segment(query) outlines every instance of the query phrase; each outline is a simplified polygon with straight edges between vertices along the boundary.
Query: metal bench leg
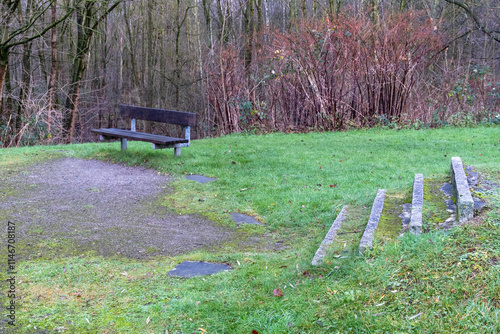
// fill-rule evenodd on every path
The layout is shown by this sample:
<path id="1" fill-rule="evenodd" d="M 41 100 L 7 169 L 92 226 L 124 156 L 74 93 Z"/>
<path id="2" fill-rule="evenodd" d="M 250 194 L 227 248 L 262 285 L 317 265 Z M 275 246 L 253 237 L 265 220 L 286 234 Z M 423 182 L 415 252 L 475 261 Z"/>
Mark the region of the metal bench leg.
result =
<path id="1" fill-rule="evenodd" d="M 127 148 L 127 139 L 125 138 L 121 138 L 121 150 L 126 150 Z"/>
<path id="2" fill-rule="evenodd" d="M 181 156 L 181 147 L 174 147 L 174 152 L 175 156 Z"/>

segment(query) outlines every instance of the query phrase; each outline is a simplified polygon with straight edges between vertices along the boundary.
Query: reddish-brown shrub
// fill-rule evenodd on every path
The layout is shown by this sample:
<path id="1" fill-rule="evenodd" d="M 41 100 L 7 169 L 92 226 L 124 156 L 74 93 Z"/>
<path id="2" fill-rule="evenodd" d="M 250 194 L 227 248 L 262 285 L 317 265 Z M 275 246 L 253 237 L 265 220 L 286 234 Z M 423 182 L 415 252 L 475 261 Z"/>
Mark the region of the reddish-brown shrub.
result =
<path id="1" fill-rule="evenodd" d="M 313 128 L 327 130 L 341 129 L 347 126 L 368 126 L 382 118 L 396 122 L 405 114 L 411 114 L 406 108 L 414 93 L 413 89 L 440 46 L 439 39 L 429 22 L 416 13 L 411 12 L 389 18 L 379 25 L 375 25 L 366 17 L 339 17 L 332 21 L 300 21 L 291 32 L 268 31 L 263 48 L 255 52 L 252 66 L 247 70 L 235 47 L 227 46 L 211 58 L 206 84 L 212 110 L 208 119 L 216 128 L 218 133 L 246 130 L 258 127 L 270 130 L 285 130 L 292 129 L 301 131 Z"/>

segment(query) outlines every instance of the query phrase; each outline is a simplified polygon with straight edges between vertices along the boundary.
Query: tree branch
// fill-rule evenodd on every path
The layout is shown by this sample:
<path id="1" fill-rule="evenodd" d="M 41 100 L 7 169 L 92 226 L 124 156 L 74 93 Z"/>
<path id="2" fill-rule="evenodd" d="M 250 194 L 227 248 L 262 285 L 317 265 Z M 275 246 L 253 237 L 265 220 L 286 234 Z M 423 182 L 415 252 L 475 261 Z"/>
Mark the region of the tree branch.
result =
<path id="1" fill-rule="evenodd" d="M 481 23 L 477 17 L 472 11 L 467 4 L 461 2 L 456 0 L 444 0 L 449 3 L 457 6 L 461 8 L 472 18 L 478 29 L 479 30 L 483 32 L 495 41 L 500 43 L 500 38 L 497 37 L 492 34 L 497 33 L 499 32 L 495 31 L 496 30 L 487 31 L 485 28 Z"/>
<path id="2" fill-rule="evenodd" d="M 35 22 L 47 9 L 47 7 L 42 13 L 38 14 L 28 25 L 21 29 L 17 31 L 11 36 L 7 40 L 2 47 L 8 49 L 15 46 L 24 44 L 42 36 L 47 32 L 57 25 L 65 20 L 71 15 L 74 10 L 74 8 L 69 9 L 67 13 L 61 18 L 57 21 L 53 22 L 42 30 L 29 37 L 23 39 L 19 41 L 8 44 L 6 44 L 16 36 L 28 30 Z"/>
<path id="3" fill-rule="evenodd" d="M 122 2 L 124 1 L 122 0 L 117 0 L 104 14 L 99 17 L 99 18 L 92 27 L 91 29 L 94 30 L 96 30 L 99 23 L 113 10 Z"/>
<path id="4" fill-rule="evenodd" d="M 433 55 L 433 57 L 441 53 L 447 49 L 451 44 L 452 43 L 468 35 L 476 29 L 471 29 L 473 30 L 469 30 L 457 37 L 448 42 L 438 51 Z"/>
<path id="5" fill-rule="evenodd" d="M 18 29 L 11 32 L 7 40 L 2 43 L 6 44 L 9 43 L 12 39 L 19 35 L 23 33 L 32 27 L 41 15 L 42 16 L 50 7 L 52 3 L 51 1 L 47 7 L 40 11 L 33 17 L 31 18 L 29 23 L 25 25 Z"/>

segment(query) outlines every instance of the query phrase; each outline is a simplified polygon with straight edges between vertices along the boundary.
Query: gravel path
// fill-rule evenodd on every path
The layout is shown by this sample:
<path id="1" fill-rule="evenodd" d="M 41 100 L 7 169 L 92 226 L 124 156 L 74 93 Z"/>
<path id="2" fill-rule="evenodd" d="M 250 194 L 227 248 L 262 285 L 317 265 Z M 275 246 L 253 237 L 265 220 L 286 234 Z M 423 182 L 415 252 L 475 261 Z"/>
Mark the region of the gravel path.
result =
<path id="1" fill-rule="evenodd" d="M 233 238 L 234 234 L 232 229 L 217 225 L 199 216 L 179 215 L 167 211 L 165 207 L 158 204 L 158 197 L 170 191 L 168 186 L 169 178 L 151 170 L 135 167 L 129 167 L 92 160 L 82 160 L 71 158 L 63 158 L 30 166 L 15 170 L 0 171 L 0 219 L 16 222 L 19 226 L 17 239 L 24 241 L 28 247 L 50 242 L 67 241 L 78 251 L 95 251 L 98 255 L 109 256 L 117 255 L 135 258 L 143 258 L 158 255 L 172 255 L 188 252 L 198 248 L 216 246 Z M 38 248 L 31 250 L 38 252 Z"/>

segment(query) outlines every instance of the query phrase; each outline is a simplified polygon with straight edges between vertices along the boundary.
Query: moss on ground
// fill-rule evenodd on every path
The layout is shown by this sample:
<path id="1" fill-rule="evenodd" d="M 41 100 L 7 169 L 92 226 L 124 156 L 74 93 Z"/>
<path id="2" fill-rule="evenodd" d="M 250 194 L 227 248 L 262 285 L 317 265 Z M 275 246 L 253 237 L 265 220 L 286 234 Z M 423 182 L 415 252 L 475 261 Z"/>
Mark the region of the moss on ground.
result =
<path id="1" fill-rule="evenodd" d="M 384 205 L 377 229 L 374 235 L 374 244 L 379 243 L 384 243 L 394 239 L 399 236 L 402 230 L 402 220 L 400 216 L 403 211 L 403 204 L 411 203 L 412 199 L 412 188 L 407 188 L 409 189 L 388 190 L 385 197 Z"/>
<path id="2" fill-rule="evenodd" d="M 439 223 L 442 223 L 451 216 L 449 212 L 448 214 L 445 201 L 446 197 L 440 189 L 443 183 L 450 182 L 450 176 L 440 176 L 435 178 L 428 178 L 424 179 L 424 200 L 422 212 L 423 228 L 423 232 L 429 232 L 430 230 L 439 229 Z"/>
<path id="3" fill-rule="evenodd" d="M 334 240 L 331 245 L 327 247 L 327 253 L 324 260 L 327 264 L 340 257 L 350 255 L 357 255 L 359 250 L 359 244 L 368 220 L 371 207 L 363 206 L 348 205 L 347 212 L 345 218 L 341 225 L 340 229 L 338 230 Z"/>

